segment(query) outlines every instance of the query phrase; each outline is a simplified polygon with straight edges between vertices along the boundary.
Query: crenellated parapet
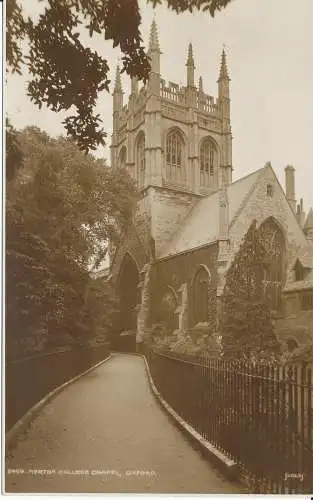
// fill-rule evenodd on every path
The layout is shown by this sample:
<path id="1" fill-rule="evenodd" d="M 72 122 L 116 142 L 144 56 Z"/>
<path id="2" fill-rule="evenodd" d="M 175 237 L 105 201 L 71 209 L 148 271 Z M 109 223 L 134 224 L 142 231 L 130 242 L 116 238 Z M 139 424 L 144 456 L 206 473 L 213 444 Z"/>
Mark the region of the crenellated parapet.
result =
<path id="1" fill-rule="evenodd" d="M 185 106 L 187 105 L 186 94 L 186 88 L 175 83 L 170 81 L 168 83 L 163 79 L 161 79 L 160 92 L 160 96 L 162 100 L 166 100 Z"/>

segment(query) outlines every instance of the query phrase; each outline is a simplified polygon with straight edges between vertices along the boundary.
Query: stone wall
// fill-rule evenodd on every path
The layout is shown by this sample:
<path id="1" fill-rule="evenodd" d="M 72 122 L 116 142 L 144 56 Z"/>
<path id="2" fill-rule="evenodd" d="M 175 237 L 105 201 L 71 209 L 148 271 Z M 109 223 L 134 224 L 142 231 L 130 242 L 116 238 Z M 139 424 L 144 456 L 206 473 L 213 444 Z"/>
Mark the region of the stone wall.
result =
<path id="1" fill-rule="evenodd" d="M 216 262 L 218 251 L 217 243 L 197 249 L 155 262 L 153 275 L 152 294 L 153 299 L 151 303 L 151 323 L 157 323 L 162 321 L 162 315 L 159 308 L 161 300 L 165 293 L 170 289 L 175 292 L 182 303 L 178 303 L 177 313 L 180 314 L 178 324 L 191 327 L 193 325 L 192 310 L 190 302 L 192 281 L 197 271 L 201 265 L 205 266 L 209 271 L 210 275 L 209 298 L 208 308 L 210 320 L 215 320 L 216 316 L 216 289 L 217 283 Z"/>
<path id="2" fill-rule="evenodd" d="M 313 342 L 313 310 L 301 310 L 301 298 L 299 292 L 285 293 L 285 317 L 276 319 L 275 322 L 275 328 L 280 341 L 285 342 L 290 338 L 294 338 L 300 347 Z"/>

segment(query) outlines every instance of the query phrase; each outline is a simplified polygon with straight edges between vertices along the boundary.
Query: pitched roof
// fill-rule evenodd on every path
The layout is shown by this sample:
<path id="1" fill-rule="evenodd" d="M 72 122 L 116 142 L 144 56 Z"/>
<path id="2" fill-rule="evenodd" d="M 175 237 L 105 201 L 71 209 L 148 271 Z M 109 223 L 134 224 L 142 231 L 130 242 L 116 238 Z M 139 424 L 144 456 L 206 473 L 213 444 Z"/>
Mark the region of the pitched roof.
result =
<path id="1" fill-rule="evenodd" d="M 304 231 L 309 229 L 313 229 L 313 210 L 311 207 L 310 209 L 306 219 L 304 226 Z"/>
<path id="2" fill-rule="evenodd" d="M 313 269 L 313 245 L 311 244 L 307 244 L 302 247 L 298 253 L 295 262 L 299 261 L 302 265 L 302 266 L 306 268 Z"/>
<path id="3" fill-rule="evenodd" d="M 288 292 L 300 290 L 309 289 L 313 288 L 313 244 L 305 244 L 299 251 L 291 267 L 291 270 L 294 270 L 295 265 L 298 260 L 305 269 L 309 270 L 305 275 L 303 280 L 295 281 L 294 274 L 289 272 L 284 290 L 285 291 L 290 291 Z"/>
<path id="4" fill-rule="evenodd" d="M 220 189 L 213 193 L 200 199 L 191 210 L 179 229 L 171 240 L 161 251 L 160 258 L 165 257 L 186 251 L 198 247 L 202 245 L 211 243 L 217 240 L 219 235 L 219 215 L 218 211 L 219 193 Z M 227 190 L 229 205 L 229 222 L 231 223 L 237 213 L 259 177 L 263 168 L 236 181 L 228 186 Z"/>

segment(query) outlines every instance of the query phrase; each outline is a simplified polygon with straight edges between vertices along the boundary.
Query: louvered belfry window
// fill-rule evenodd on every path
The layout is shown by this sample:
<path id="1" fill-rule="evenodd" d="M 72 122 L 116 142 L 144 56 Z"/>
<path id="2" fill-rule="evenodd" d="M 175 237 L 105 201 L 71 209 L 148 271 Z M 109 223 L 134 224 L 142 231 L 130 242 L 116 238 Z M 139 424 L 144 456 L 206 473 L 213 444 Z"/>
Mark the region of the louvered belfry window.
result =
<path id="1" fill-rule="evenodd" d="M 213 141 L 207 138 L 202 144 L 200 150 L 200 185 L 207 187 L 215 187 L 217 183 L 217 150 L 215 145 Z"/>
<path id="2" fill-rule="evenodd" d="M 177 130 L 173 130 L 167 135 L 166 144 L 166 152 L 167 180 L 174 183 L 180 184 L 184 184 L 184 142 L 181 133 Z"/>

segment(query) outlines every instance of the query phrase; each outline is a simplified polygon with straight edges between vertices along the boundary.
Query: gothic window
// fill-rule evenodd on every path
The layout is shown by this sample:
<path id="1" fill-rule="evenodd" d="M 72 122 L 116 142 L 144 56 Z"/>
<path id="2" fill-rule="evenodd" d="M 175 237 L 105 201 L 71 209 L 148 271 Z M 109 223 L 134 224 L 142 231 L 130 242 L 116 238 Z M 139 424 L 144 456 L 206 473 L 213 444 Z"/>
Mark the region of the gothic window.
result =
<path id="1" fill-rule="evenodd" d="M 177 130 L 173 130 L 167 135 L 166 144 L 166 154 L 167 176 L 168 181 L 180 184 L 184 183 L 184 142 L 181 133 Z"/>
<path id="2" fill-rule="evenodd" d="M 269 219 L 260 226 L 260 231 L 261 237 L 266 254 L 265 253 L 264 280 L 264 296 L 267 304 L 271 310 L 280 310 L 282 306 L 282 292 L 284 277 L 285 253 L 285 246 L 284 235 L 279 227 L 273 219 Z"/>
<path id="3" fill-rule="evenodd" d="M 144 134 L 140 134 L 140 135 L 137 141 L 137 168 L 138 174 L 137 176 L 139 187 L 143 187 L 145 182 L 145 139 Z"/>
<path id="4" fill-rule="evenodd" d="M 269 197 L 273 197 L 273 185 L 271 184 L 267 184 L 267 196 Z"/>
<path id="5" fill-rule="evenodd" d="M 215 145 L 212 140 L 206 139 L 202 144 L 200 150 L 200 185 L 203 186 L 214 187 L 216 183 L 217 177 L 217 150 Z"/>
<path id="6" fill-rule="evenodd" d="M 121 168 L 126 168 L 126 161 L 127 151 L 125 146 L 123 146 L 120 151 L 119 156 L 119 161 L 118 161 L 120 169 Z"/>
<path id="7" fill-rule="evenodd" d="M 208 272 L 205 267 L 201 266 L 196 273 L 192 283 L 192 298 L 193 320 L 194 324 L 201 322 L 208 322 L 208 309 L 209 289 L 210 277 Z"/>

